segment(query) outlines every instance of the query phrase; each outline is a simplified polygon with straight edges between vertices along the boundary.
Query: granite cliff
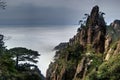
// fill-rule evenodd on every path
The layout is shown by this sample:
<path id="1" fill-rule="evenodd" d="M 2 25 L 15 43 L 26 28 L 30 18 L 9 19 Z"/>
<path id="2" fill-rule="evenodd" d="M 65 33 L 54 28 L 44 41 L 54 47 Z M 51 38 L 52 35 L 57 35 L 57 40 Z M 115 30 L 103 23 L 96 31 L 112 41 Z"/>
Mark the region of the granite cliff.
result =
<path id="1" fill-rule="evenodd" d="M 119 36 L 118 36 L 120 32 L 120 22 L 119 20 L 115 20 L 111 25 L 107 26 L 104 20 L 104 18 L 103 16 L 105 13 L 99 11 L 99 7 L 97 6 L 98 5 L 94 6 L 90 14 L 90 15 L 87 16 L 86 23 L 82 24 L 81 25 L 77 32 L 77 33 L 74 37 L 69 40 L 69 42 L 56 47 L 60 50 L 56 51 L 56 54 L 54 58 L 54 62 L 51 63 L 47 71 L 46 80 L 110 80 L 111 78 L 109 77 L 110 73 L 109 71 L 105 73 L 106 72 L 103 72 L 104 69 L 108 70 L 104 64 L 111 65 L 113 64 L 111 62 L 117 61 L 119 59 L 120 43 Z M 114 78 L 113 75 L 110 76 L 113 77 L 113 79 L 111 80 L 119 79 L 120 76 L 114 79 Z M 120 67 L 120 65 L 117 65 L 117 67 Z M 118 55 L 117 58 L 116 60 L 116 55 Z M 65 46 L 61 48 L 62 45 Z M 110 70 L 112 66 L 110 66 Z M 105 74 L 105 75 L 102 74 L 106 73 Z M 114 68 L 113 71 L 114 73 Z M 101 71 L 101 75 L 100 73 Z"/>

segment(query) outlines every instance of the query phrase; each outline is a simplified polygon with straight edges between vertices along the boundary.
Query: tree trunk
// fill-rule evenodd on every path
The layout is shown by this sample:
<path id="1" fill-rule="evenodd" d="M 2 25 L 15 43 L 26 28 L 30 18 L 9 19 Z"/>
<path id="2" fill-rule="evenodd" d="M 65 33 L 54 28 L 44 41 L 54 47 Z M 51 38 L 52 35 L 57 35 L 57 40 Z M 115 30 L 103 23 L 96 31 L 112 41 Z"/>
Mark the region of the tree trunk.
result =
<path id="1" fill-rule="evenodd" d="M 18 64 L 19 58 L 17 53 L 16 58 L 16 69 L 18 69 Z"/>

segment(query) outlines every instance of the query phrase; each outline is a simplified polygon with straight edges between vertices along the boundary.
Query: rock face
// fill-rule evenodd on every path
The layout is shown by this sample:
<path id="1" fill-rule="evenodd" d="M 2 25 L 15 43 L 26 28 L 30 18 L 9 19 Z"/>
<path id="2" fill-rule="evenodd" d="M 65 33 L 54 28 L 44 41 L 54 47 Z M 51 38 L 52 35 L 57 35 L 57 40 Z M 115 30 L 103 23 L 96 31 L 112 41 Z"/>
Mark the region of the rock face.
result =
<path id="1" fill-rule="evenodd" d="M 100 69 L 97 68 L 106 61 L 108 61 L 111 57 L 116 55 L 119 54 L 120 50 L 120 42 L 119 38 L 120 30 L 120 20 L 116 20 L 108 26 L 106 26 L 103 16 L 104 13 L 100 12 L 99 13 L 99 8 L 98 6 L 94 6 L 91 12 L 88 16 L 85 24 L 81 24 L 81 26 L 78 30 L 77 34 L 72 38 L 71 38 L 67 44 L 61 44 L 60 47 L 60 48 L 56 53 L 54 62 L 51 63 L 47 71 L 46 80 L 100 80 L 100 78 L 99 78 L 90 79 L 89 75 L 93 74 L 91 72 L 95 70 L 96 72 Z M 62 46 L 64 47 L 61 48 L 61 45 Z"/>
<path id="2" fill-rule="evenodd" d="M 90 44 L 94 45 L 92 46 L 95 50 L 95 51 L 99 53 L 99 52 L 102 53 L 104 52 L 104 46 L 103 48 L 104 44 L 106 31 L 106 27 L 105 22 L 102 15 L 100 14 L 99 13 L 99 8 L 100 7 L 96 6 L 92 9 L 91 15 L 88 17 L 88 23 L 87 21 L 88 25 L 87 23 L 88 27 L 88 32 L 87 30 L 88 34 L 87 43 Z"/>
<path id="3" fill-rule="evenodd" d="M 120 20 L 114 20 L 116 21 L 112 22 L 110 26 L 113 27 L 114 30 L 118 33 L 120 33 Z"/>
<path id="4" fill-rule="evenodd" d="M 116 20 L 114 21 L 113 21 L 107 29 L 107 31 L 105 43 L 105 53 L 104 51 L 105 55 L 106 53 L 105 60 L 109 60 L 111 56 L 112 57 L 114 55 L 118 54 L 120 50 L 119 47 L 120 49 L 119 43 L 120 45 L 120 39 L 119 41 L 120 37 L 120 34 L 119 36 L 120 32 L 120 20 Z"/>
<path id="5" fill-rule="evenodd" d="M 94 48 L 97 53 L 103 53 L 104 51 L 104 44 L 106 32 L 106 27 L 105 22 L 103 18 L 103 15 L 99 14 L 99 8 L 100 7 L 97 6 L 93 7 L 93 8 L 91 12 L 90 16 L 88 16 L 87 20 L 86 25 L 81 26 L 81 28 L 77 34 L 77 35 L 74 36 L 74 38 L 70 39 L 69 44 L 72 45 L 78 42 L 85 47 L 89 44 L 89 46 L 90 44 L 92 48 Z"/>

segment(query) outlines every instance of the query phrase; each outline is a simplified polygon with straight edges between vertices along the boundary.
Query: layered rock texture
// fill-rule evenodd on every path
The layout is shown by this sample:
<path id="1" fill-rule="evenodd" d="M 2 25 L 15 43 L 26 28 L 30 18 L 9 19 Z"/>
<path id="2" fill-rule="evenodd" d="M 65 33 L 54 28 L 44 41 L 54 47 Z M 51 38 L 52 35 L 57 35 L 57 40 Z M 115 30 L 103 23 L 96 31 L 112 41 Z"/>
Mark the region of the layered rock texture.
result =
<path id="1" fill-rule="evenodd" d="M 105 60 L 109 60 L 110 57 L 114 55 L 119 54 L 120 48 L 120 20 L 116 20 L 110 24 L 111 25 L 107 27 L 107 31 L 105 45 L 105 53 L 106 55 Z"/>
<path id="2" fill-rule="evenodd" d="M 87 16 L 86 23 L 81 23 L 81 25 L 77 33 L 74 37 L 70 39 L 68 43 L 63 43 L 59 45 L 61 46 L 57 46 L 57 49 L 59 49 L 56 53 L 54 60 L 49 66 L 48 70 L 47 71 L 46 80 L 108 80 L 110 79 L 105 76 L 102 76 L 102 72 L 100 76 L 100 73 L 98 72 L 101 72 L 105 63 L 111 59 L 112 59 L 112 56 L 119 54 L 120 48 L 120 41 L 118 35 L 120 32 L 120 21 L 118 20 L 116 20 L 109 26 L 106 25 L 104 20 L 103 15 L 106 13 L 100 12 L 99 13 L 99 8 L 98 6 L 94 6 L 92 10 L 90 14 L 90 15 Z M 64 47 L 61 47 L 62 46 Z"/>

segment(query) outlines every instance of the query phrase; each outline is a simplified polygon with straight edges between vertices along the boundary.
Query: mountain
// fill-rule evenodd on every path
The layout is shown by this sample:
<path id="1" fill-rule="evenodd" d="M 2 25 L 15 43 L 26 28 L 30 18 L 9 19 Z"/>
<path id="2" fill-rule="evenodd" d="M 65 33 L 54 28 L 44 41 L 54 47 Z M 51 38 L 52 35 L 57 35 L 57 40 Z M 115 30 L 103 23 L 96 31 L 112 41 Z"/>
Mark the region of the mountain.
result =
<path id="1" fill-rule="evenodd" d="M 119 38 L 120 28 L 120 20 L 116 20 L 108 26 L 105 22 L 103 16 L 105 13 L 99 11 L 99 7 L 97 5 L 93 7 L 91 12 L 89 16 L 89 14 L 87 14 L 87 18 L 85 22 L 84 20 L 85 23 L 81 23 L 81 25 L 76 35 L 72 38 L 71 38 L 67 44 L 61 44 L 58 46 L 57 47 L 58 51 L 56 51 L 56 54 L 54 58 L 54 62 L 51 62 L 47 71 L 46 80 L 116 80 L 120 79 L 120 75 L 118 75 L 120 70 L 119 68 L 120 66 L 120 53 L 119 55 L 120 49 L 120 42 Z"/>
<path id="2" fill-rule="evenodd" d="M 58 50 L 63 49 L 66 47 L 67 47 L 68 43 L 63 42 L 65 43 L 60 43 L 59 45 L 54 48 L 54 50 Z"/>

